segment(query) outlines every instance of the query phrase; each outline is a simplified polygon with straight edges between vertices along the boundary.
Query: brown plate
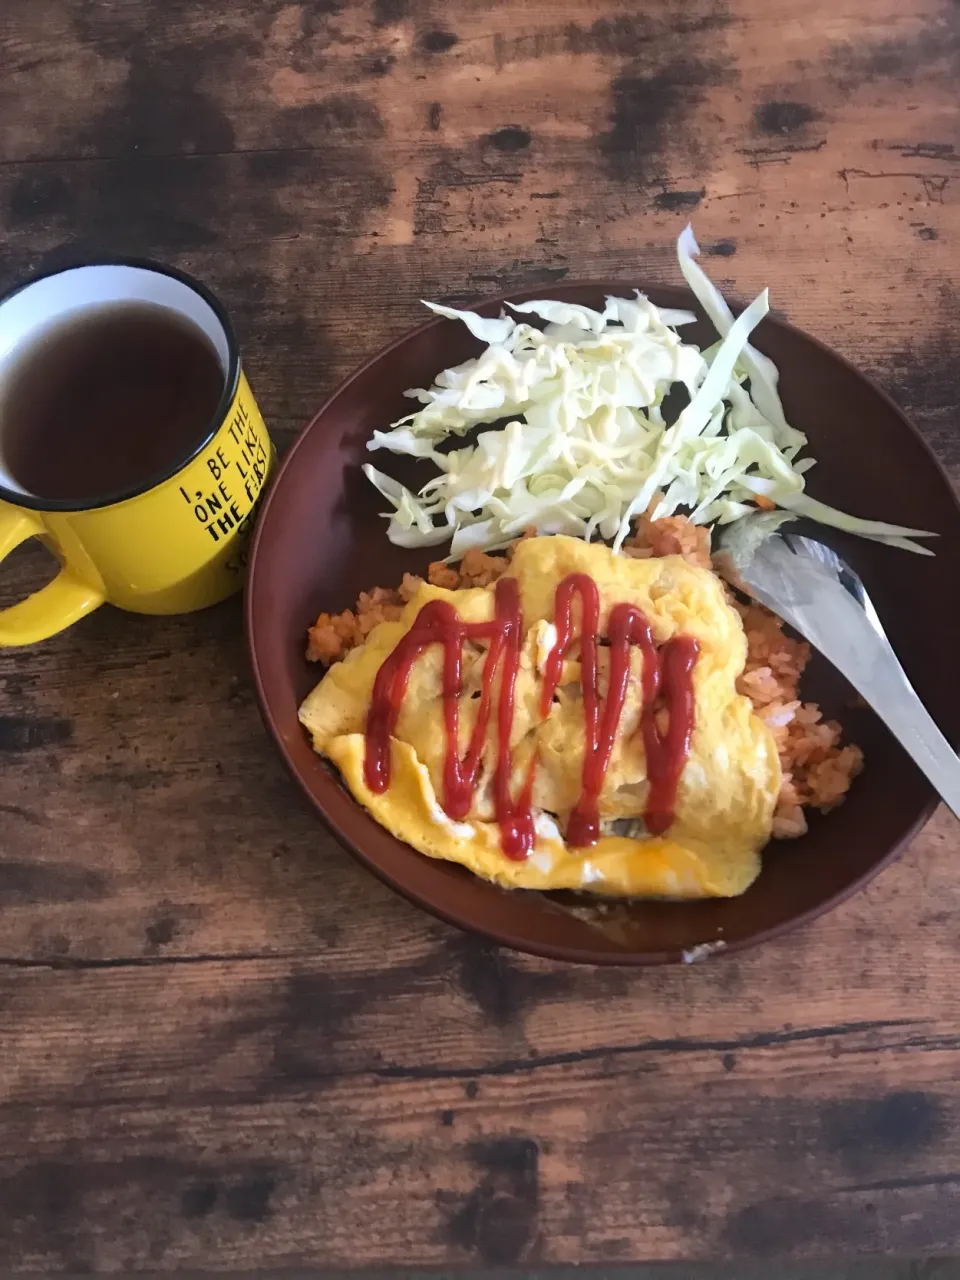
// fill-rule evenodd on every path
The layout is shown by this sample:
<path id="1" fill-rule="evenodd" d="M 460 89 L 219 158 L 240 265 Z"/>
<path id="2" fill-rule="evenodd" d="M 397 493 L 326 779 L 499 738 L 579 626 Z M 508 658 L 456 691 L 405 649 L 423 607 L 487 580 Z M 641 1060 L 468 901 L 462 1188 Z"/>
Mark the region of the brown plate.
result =
<path id="1" fill-rule="evenodd" d="M 299 704 L 322 672 L 304 661 L 305 630 L 320 612 L 352 607 L 360 589 L 399 583 L 404 571 L 419 572 L 443 550 L 415 554 L 390 545 L 379 512 L 385 504 L 359 471 L 371 433 L 411 409 L 404 388 L 429 385 L 440 370 L 475 355 L 481 347 L 458 323 L 439 319 L 426 324 L 378 354 L 339 387 L 289 451 L 265 501 L 253 545 L 246 600 L 247 636 L 263 717 L 292 773 L 342 844 L 392 887 L 439 917 L 522 951 L 570 961 L 633 965 L 673 962 L 699 944 L 721 940 L 731 952 L 773 936 L 838 904 L 894 858 L 931 814 L 935 802 L 930 787 L 897 743 L 869 711 L 841 710 L 850 735 L 864 747 L 867 767 L 841 808 L 812 820 L 805 838 L 768 846 L 761 877 L 738 899 L 690 903 L 625 903 L 598 909 L 585 897 L 501 890 L 455 865 L 429 859 L 400 842 L 370 818 L 311 747 L 296 717 Z M 957 637 L 950 613 L 960 575 L 960 510 L 946 478 L 915 430 L 887 396 L 820 342 L 770 317 L 757 330 L 756 344 L 778 364 L 787 417 L 810 436 L 811 451 L 819 460 L 809 485 L 813 496 L 861 514 L 941 533 L 933 559 L 821 531 L 860 573 L 912 681 L 951 741 L 960 739 L 960 682 L 956 674 Z M 516 299 L 548 296 L 600 306 L 604 293 L 629 294 L 636 284 L 597 282 L 512 295 Z M 824 662 L 810 667 L 811 693 L 830 711 L 849 700 Z M 428 475 L 427 467 L 380 452 L 376 462 L 403 480 Z M 646 292 L 660 306 L 691 307 L 687 290 L 653 286 Z M 684 332 L 703 346 L 715 338 L 704 320 Z M 485 314 L 498 314 L 498 299 L 478 308 Z"/>

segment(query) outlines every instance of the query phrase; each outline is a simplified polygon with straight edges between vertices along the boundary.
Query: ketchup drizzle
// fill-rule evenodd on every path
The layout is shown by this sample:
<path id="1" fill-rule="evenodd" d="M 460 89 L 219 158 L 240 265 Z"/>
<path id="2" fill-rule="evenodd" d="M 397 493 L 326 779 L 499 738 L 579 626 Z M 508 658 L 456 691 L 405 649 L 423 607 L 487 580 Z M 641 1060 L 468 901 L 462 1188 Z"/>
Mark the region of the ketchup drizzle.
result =
<path id="1" fill-rule="evenodd" d="M 370 791 L 382 794 L 390 783 L 390 746 L 414 661 L 434 643 L 444 649 L 442 686 L 446 742 L 442 806 L 451 819 L 460 820 L 469 812 L 478 780 L 493 707 L 494 681 L 500 670 L 497 700 L 497 756 L 493 783 L 494 807 L 505 855 L 520 861 L 533 849 L 535 831 L 530 804 L 537 760 L 534 754 L 519 796 L 510 796 L 512 753 L 510 743 L 523 631 L 517 580 L 504 577 L 496 582 L 494 618 L 490 622 L 464 623 L 448 601 L 429 601 L 376 674 L 366 725 L 364 776 Z M 580 798 L 569 818 L 566 841 L 575 846 L 591 846 L 599 837 L 599 798 L 610 761 L 630 677 L 629 646 L 638 645 L 643 655 L 641 728 L 649 785 L 644 818 L 650 834 L 662 834 L 673 821 L 678 782 L 689 753 L 694 721 L 692 673 L 700 648 L 692 636 L 676 636 L 657 651 L 648 619 L 634 605 L 616 604 L 608 622 L 610 663 L 607 695 L 601 700 L 598 688 L 599 591 L 592 577 L 572 573 L 558 585 L 555 600 L 557 639 L 546 660 L 540 712 L 546 718 L 574 637 L 573 602 L 580 601 L 579 645 L 585 725 L 585 745 Z M 464 756 L 459 749 L 459 703 L 463 688 L 462 669 L 463 645 L 467 639 L 489 640 L 476 719 Z M 658 697 L 667 715 L 668 725 L 662 733 L 655 713 Z"/>

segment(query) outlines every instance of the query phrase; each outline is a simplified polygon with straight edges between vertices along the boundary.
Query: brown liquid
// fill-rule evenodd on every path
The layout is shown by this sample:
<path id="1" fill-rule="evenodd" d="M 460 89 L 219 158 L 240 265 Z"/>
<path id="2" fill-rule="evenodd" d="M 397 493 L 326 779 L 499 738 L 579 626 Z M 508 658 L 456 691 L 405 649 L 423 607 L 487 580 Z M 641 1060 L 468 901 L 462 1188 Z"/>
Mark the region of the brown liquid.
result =
<path id="1" fill-rule="evenodd" d="M 14 361 L 0 383 L 0 459 L 17 484 L 30 494 L 46 500 L 95 501 L 144 488 L 189 456 L 208 432 L 224 386 L 224 374 L 213 346 L 201 331 L 173 312 L 149 303 L 106 304 L 48 329 Z"/>

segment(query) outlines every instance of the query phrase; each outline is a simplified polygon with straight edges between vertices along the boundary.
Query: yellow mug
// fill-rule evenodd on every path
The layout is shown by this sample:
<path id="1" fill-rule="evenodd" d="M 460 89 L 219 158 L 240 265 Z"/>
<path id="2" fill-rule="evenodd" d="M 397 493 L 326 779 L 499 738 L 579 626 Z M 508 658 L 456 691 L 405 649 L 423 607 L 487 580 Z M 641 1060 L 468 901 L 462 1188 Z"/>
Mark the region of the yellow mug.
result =
<path id="1" fill-rule="evenodd" d="M 0 411 L 0 562 L 23 541 L 37 536 L 60 560 L 61 570 L 52 582 L 17 604 L 0 611 L 0 647 L 31 644 L 63 630 L 105 602 L 138 614 L 169 614 L 198 610 L 226 598 L 242 585 L 250 532 L 275 453 L 241 366 L 237 340 L 223 307 L 206 288 L 181 271 L 147 261 L 119 259 L 71 267 L 35 279 L 0 300 L 0 377 L 24 349 L 32 349 L 53 326 L 81 319 L 86 310 L 131 303 L 173 311 L 179 324 L 199 329 L 214 349 L 223 372 L 223 390 L 212 421 L 200 425 L 194 441 L 162 471 L 134 489 L 84 501 L 45 499 L 26 490 L 4 462 L 2 407 Z"/>

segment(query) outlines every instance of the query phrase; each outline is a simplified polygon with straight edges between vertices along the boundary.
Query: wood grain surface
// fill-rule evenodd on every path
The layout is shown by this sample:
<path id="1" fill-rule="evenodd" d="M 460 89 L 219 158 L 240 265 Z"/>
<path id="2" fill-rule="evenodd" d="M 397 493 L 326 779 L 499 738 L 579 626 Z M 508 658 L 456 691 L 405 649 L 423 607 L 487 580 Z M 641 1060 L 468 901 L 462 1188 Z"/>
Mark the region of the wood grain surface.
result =
<path id="1" fill-rule="evenodd" d="M 391 895 L 332 843 L 285 776 L 257 719 L 235 601 L 201 615 L 161 621 L 102 611 L 57 639 L 0 661 L 0 1267 L 67 1271 L 568 1263 L 960 1251 L 960 830 L 942 811 L 899 863 L 833 915 L 743 958 L 653 973 L 578 970 L 508 955 L 437 924 Z M 960 6 L 950 0 L 647 0 L 306 0 L 3 0 L 0 48 L 0 286 L 83 252 L 125 251 L 168 259 L 208 280 L 234 314 L 256 395 L 282 447 L 352 365 L 415 320 L 420 296 L 451 300 L 590 275 L 675 279 L 673 237 L 691 215 L 715 277 L 736 295 L 771 284 L 775 307 L 861 365 L 909 409 L 955 480 L 960 481 L 957 252 L 960 239 Z M 50 574 L 42 552 L 26 548 L 3 567 L 0 603 L 10 603 Z"/>

